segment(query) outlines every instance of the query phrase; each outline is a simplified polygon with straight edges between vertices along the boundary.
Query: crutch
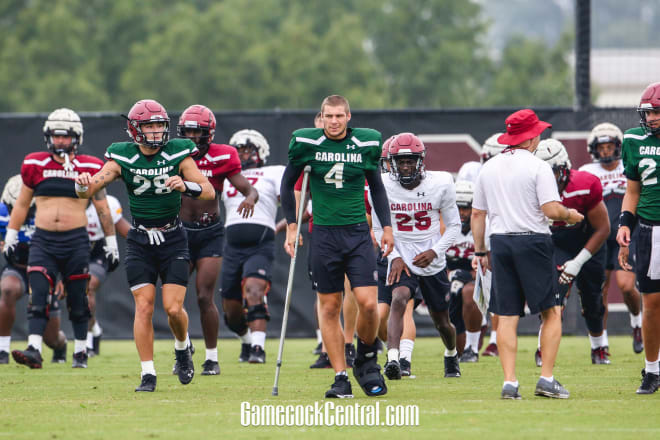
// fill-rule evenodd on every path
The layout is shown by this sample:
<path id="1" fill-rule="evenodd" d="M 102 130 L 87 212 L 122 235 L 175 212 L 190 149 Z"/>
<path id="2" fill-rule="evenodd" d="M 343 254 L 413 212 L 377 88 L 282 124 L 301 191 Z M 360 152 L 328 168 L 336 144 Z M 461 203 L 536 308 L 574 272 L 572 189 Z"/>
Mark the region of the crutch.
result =
<path id="1" fill-rule="evenodd" d="M 299 239 L 301 231 L 302 217 L 305 206 L 305 199 L 309 176 L 311 169 L 311 165 L 305 165 L 301 191 L 302 194 L 299 206 L 297 220 L 297 225 L 293 258 L 291 259 L 285 301 L 279 346 L 274 383 L 272 394 L 274 396 L 278 396 L 278 386 L 280 371 L 282 363 L 283 350 L 288 318 L 292 289 L 298 246 Z"/>

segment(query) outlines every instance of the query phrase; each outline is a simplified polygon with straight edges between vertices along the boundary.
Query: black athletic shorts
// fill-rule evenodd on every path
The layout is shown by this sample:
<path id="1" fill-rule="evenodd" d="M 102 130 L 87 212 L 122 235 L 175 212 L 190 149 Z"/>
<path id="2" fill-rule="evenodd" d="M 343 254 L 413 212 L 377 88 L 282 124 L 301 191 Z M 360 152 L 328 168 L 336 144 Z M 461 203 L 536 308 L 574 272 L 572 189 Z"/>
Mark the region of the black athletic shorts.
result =
<path id="1" fill-rule="evenodd" d="M 224 240 L 225 232 L 223 223 L 218 221 L 214 224 L 204 227 L 200 227 L 195 223 L 190 223 L 184 222 L 183 225 L 187 235 L 190 260 L 193 265 L 200 259 L 210 257 L 214 258 L 223 257 Z"/>
<path id="2" fill-rule="evenodd" d="M 90 260 L 89 269 L 90 274 L 95 277 L 103 284 L 106 278 L 109 267 L 109 262 L 105 254 L 104 248 L 106 240 L 102 239 L 91 242 Z"/>
<path id="3" fill-rule="evenodd" d="M 639 218 L 637 230 L 636 262 L 635 271 L 640 292 L 646 294 L 660 292 L 660 280 L 653 280 L 648 277 L 648 272 L 650 264 L 652 247 L 652 232 L 653 226 L 659 226 L 660 222 L 652 222 Z"/>
<path id="4" fill-rule="evenodd" d="M 54 283 L 60 273 L 65 281 L 69 276 L 87 274 L 90 258 L 90 244 L 86 228 L 77 228 L 69 231 L 61 232 L 48 231 L 37 228 L 31 240 L 30 250 L 28 260 L 28 267 L 45 267 Z"/>
<path id="5" fill-rule="evenodd" d="M 242 283 L 245 278 L 251 277 L 264 279 L 270 284 L 272 276 L 272 264 L 274 260 L 275 253 L 274 234 L 269 234 L 268 238 L 261 242 L 252 246 L 241 247 L 233 245 L 228 241 L 225 246 L 223 263 L 221 275 L 221 285 L 220 289 L 222 298 L 229 299 L 233 299 L 242 301 L 243 297 L 242 292 Z M 268 228 L 272 233 L 272 229 Z"/>
<path id="6" fill-rule="evenodd" d="M 343 226 L 326 226 L 314 224 L 312 231 L 312 239 L 311 258 L 312 264 L 313 282 L 319 294 L 328 293 L 342 292 L 344 288 L 344 274 L 348 277 L 352 287 L 377 286 L 376 257 L 368 224 L 365 222 L 356 224 Z"/>
<path id="7" fill-rule="evenodd" d="M 450 283 L 450 293 L 449 310 L 450 320 L 455 327 L 457 334 L 463 334 L 466 330 L 462 314 L 463 299 L 462 294 L 463 287 L 470 282 L 474 282 L 471 271 L 469 271 L 462 269 L 456 269 L 451 271 L 450 271 L 448 276 Z"/>
<path id="8" fill-rule="evenodd" d="M 428 276 L 420 276 L 412 273 L 409 277 L 404 270 L 401 274 L 399 282 L 395 283 L 391 286 L 393 290 L 400 286 L 404 286 L 408 288 L 410 293 L 410 298 L 415 298 L 416 292 L 419 291 L 423 299 L 429 310 L 439 312 L 448 310 L 450 297 L 450 285 L 447 275 L 446 270 L 443 270 L 434 275 Z"/>

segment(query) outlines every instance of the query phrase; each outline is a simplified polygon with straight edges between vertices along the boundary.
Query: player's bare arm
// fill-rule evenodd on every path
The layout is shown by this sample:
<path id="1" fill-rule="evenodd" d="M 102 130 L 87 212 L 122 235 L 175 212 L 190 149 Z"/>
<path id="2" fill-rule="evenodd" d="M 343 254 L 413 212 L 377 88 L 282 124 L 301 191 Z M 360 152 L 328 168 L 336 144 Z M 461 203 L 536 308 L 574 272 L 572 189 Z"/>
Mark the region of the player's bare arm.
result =
<path id="1" fill-rule="evenodd" d="M 107 201 L 105 189 L 101 189 L 91 199 L 96 211 L 104 233 L 106 237 L 115 235 L 116 233 L 109 206 Z"/>
<path id="2" fill-rule="evenodd" d="M 485 242 L 486 215 L 487 211 L 478 209 L 473 206 L 472 208 L 471 221 L 471 228 L 474 240 L 475 258 L 478 261 L 482 268 L 483 274 L 488 267 L 488 260 Z"/>
<path id="3" fill-rule="evenodd" d="M 106 162 L 101 170 L 93 176 L 89 172 L 82 173 L 75 178 L 75 189 L 76 193 L 79 198 L 91 198 L 99 191 L 104 188 L 110 183 L 121 175 L 121 168 L 114 160 Z"/>
<path id="4" fill-rule="evenodd" d="M 214 200 L 216 196 L 216 192 L 206 177 L 202 175 L 194 161 L 191 157 L 186 157 L 180 164 L 180 171 L 183 178 L 180 175 L 172 176 L 166 180 L 165 185 L 173 190 L 184 193 L 188 193 L 197 198 L 203 200 Z"/>
<path id="5" fill-rule="evenodd" d="M 641 193 L 641 186 L 639 181 L 632 180 L 628 179 L 626 190 L 623 200 L 621 209 L 621 213 L 628 212 L 635 216 Z M 631 229 L 627 226 L 621 225 L 618 230 L 616 238 L 617 242 L 621 247 L 625 247 L 629 246 L 631 239 Z M 619 255 L 619 261 L 621 261 L 621 252 Z M 627 262 L 625 266 L 629 266 Z"/>
<path id="6" fill-rule="evenodd" d="M 19 230 L 27 218 L 28 213 L 33 196 L 34 190 L 24 185 L 22 185 L 14 207 L 13 207 L 8 225 L 8 229 Z"/>
<path id="7" fill-rule="evenodd" d="M 238 173 L 228 178 L 230 182 L 239 192 L 245 196 L 245 198 L 241 203 L 237 209 L 237 212 L 241 214 L 245 218 L 251 217 L 254 212 L 254 206 L 257 202 L 259 198 L 258 192 L 241 173 Z"/>
<path id="8" fill-rule="evenodd" d="M 606 207 L 603 201 L 600 201 L 597 205 L 587 212 L 586 216 L 589 222 L 594 229 L 594 231 L 587 242 L 584 247 L 593 255 L 602 247 L 610 234 L 610 222 Z"/>
<path id="9" fill-rule="evenodd" d="M 394 239 L 391 224 L 391 218 L 387 194 L 382 182 L 380 171 L 376 169 L 365 172 L 365 176 L 369 186 L 373 203 L 373 212 L 375 212 L 383 228 L 383 234 L 380 243 L 384 258 L 392 252 L 394 245 Z"/>
<path id="10" fill-rule="evenodd" d="M 542 205 L 541 208 L 545 216 L 553 220 L 566 222 L 568 224 L 575 224 L 581 222 L 584 218 L 584 216 L 576 210 L 572 208 L 567 208 L 557 201 L 551 201 Z"/>

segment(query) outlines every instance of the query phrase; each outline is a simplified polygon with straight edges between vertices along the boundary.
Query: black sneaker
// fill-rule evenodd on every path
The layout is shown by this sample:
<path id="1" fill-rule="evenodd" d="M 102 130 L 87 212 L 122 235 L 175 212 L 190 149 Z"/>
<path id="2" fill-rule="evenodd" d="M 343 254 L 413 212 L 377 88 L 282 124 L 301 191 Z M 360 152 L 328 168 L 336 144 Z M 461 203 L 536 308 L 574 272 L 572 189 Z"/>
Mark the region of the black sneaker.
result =
<path id="1" fill-rule="evenodd" d="M 9 362 L 9 353 L 5 351 L 0 351 L 0 364 L 8 364 Z"/>
<path id="2" fill-rule="evenodd" d="M 521 395 L 519 393 L 519 387 L 514 387 L 513 385 L 507 384 L 503 386 L 501 393 L 501 398 L 504 399 L 519 400 L 521 399 Z"/>
<path id="3" fill-rule="evenodd" d="M 331 387 L 325 394 L 325 398 L 353 398 L 352 389 L 348 376 L 344 375 L 336 375 L 335 380 Z"/>
<path id="4" fill-rule="evenodd" d="M 239 356 L 239 362 L 243 363 L 244 362 L 248 362 L 249 360 L 251 348 L 251 344 L 247 343 L 242 343 L 241 346 L 241 352 Z"/>
<path id="5" fill-rule="evenodd" d="M 393 361 L 388 361 L 385 365 L 384 370 L 386 375 L 388 379 L 393 380 L 400 380 L 402 376 L 401 368 L 399 362 L 395 360 L 391 360 Z"/>
<path id="6" fill-rule="evenodd" d="M 474 363 L 478 362 L 479 358 L 479 354 L 473 350 L 471 346 L 469 346 L 463 353 L 458 360 L 462 363 Z"/>
<path id="7" fill-rule="evenodd" d="M 177 368 L 177 372 L 178 376 L 180 382 L 185 385 L 190 383 L 194 376 L 194 365 L 192 359 L 192 350 L 191 345 L 185 349 L 181 350 L 175 350 L 175 356 Z"/>
<path id="8" fill-rule="evenodd" d="M 100 336 L 94 336 L 93 339 L 93 351 L 96 356 L 100 355 L 100 344 L 102 335 L 98 335 Z"/>
<path id="9" fill-rule="evenodd" d="M 633 338 L 633 348 L 634 352 L 638 354 L 642 352 L 644 348 L 642 337 L 642 335 L 641 328 L 637 327 L 636 326 L 633 330 L 632 334 Z"/>
<path id="10" fill-rule="evenodd" d="M 660 385 L 660 375 L 652 373 L 648 373 L 644 370 L 642 370 L 642 382 L 640 386 L 635 393 L 640 394 L 651 394 L 655 393 L 658 389 Z"/>
<path id="11" fill-rule="evenodd" d="M 555 378 L 551 383 L 544 379 L 540 378 L 537 383 L 535 391 L 535 395 L 540 396 L 554 398 L 565 399 L 569 398 L 570 394 Z"/>
<path id="12" fill-rule="evenodd" d="M 174 375 L 178 375 L 179 374 L 179 370 L 178 363 L 175 359 L 175 362 L 173 366 L 172 374 Z M 191 355 L 191 356 L 194 355 L 195 351 L 195 349 L 191 341 L 189 347 Z"/>
<path id="13" fill-rule="evenodd" d="M 248 362 L 252 364 L 261 364 L 265 363 L 266 359 L 266 354 L 264 350 L 261 346 L 256 345 L 251 347 L 250 354 Z"/>
<path id="14" fill-rule="evenodd" d="M 17 363 L 25 365 L 32 369 L 41 369 L 43 361 L 41 354 L 37 349 L 30 345 L 24 351 L 16 350 L 12 351 L 12 355 L 14 359 Z"/>
<path id="15" fill-rule="evenodd" d="M 408 360 L 404 358 L 399 358 L 399 363 L 401 371 L 401 376 L 411 376 L 411 364 Z"/>
<path id="16" fill-rule="evenodd" d="M 537 349 L 535 353 L 535 363 L 537 367 L 541 367 L 542 365 L 542 356 L 540 348 L 537 348 Z"/>
<path id="17" fill-rule="evenodd" d="M 445 356 L 444 358 L 445 372 L 444 377 L 461 377 L 461 373 L 460 371 L 458 355 L 453 356 Z"/>
<path id="18" fill-rule="evenodd" d="M 80 351 L 82 352 L 75 353 L 73 354 L 72 361 L 72 368 L 87 368 L 88 355 L 87 355 L 86 351 Z"/>
<path id="19" fill-rule="evenodd" d="M 591 350 L 591 358 L 592 364 L 610 364 L 611 362 L 609 359 L 609 353 L 605 347 L 600 347 Z"/>
<path id="20" fill-rule="evenodd" d="M 316 355 L 320 355 L 322 351 L 322 342 L 319 342 L 315 348 L 312 352 L 312 354 Z"/>
<path id="21" fill-rule="evenodd" d="M 148 374 L 144 374 L 141 379 L 141 384 L 135 390 L 135 392 L 154 392 L 155 390 L 157 379 L 156 375 Z"/>
<path id="22" fill-rule="evenodd" d="M 220 373 L 220 369 L 219 364 L 217 361 L 213 361 L 208 359 L 202 364 L 203 370 L 201 374 L 202 375 L 219 375 Z"/>
<path id="23" fill-rule="evenodd" d="M 380 372 L 381 368 L 377 362 L 377 343 L 370 346 L 363 343 L 358 338 L 358 346 L 356 359 L 353 368 L 353 373 L 360 386 L 367 396 L 380 396 L 387 394 L 387 387 L 384 379 Z"/>
<path id="24" fill-rule="evenodd" d="M 346 364 L 347 368 L 351 368 L 353 367 L 356 356 L 356 349 L 353 343 L 348 343 L 346 344 L 345 345 L 345 354 Z"/>
<path id="25" fill-rule="evenodd" d="M 320 368 L 332 368 L 332 366 L 329 360 L 327 353 L 321 353 L 315 363 L 311 364 L 309 368 L 315 369 Z"/>
<path id="26" fill-rule="evenodd" d="M 384 351 L 384 346 L 382 342 L 379 338 L 376 338 L 376 343 L 375 341 L 376 349 L 378 354 L 382 354 Z"/>
<path id="27" fill-rule="evenodd" d="M 62 347 L 55 349 L 53 349 L 53 354 L 51 362 L 54 363 L 66 363 L 67 347 L 67 343 L 65 342 L 62 346 Z"/>

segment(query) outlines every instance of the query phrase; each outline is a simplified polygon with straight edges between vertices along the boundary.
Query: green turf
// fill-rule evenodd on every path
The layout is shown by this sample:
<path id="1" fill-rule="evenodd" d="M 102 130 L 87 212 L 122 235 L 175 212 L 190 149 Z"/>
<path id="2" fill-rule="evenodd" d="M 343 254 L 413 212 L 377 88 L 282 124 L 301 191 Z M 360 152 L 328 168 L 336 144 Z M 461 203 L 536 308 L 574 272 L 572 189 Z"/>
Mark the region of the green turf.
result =
<path id="1" fill-rule="evenodd" d="M 518 373 L 523 401 L 503 401 L 498 398 L 503 378 L 497 358 L 481 358 L 478 364 L 461 365 L 463 377 L 459 379 L 444 379 L 442 357 L 444 349 L 439 338 L 421 338 L 416 342 L 412 365 L 415 378 L 388 383 L 389 394 L 379 399 L 381 406 L 399 404 L 420 406 L 419 427 L 243 427 L 240 423 L 240 405 L 244 400 L 253 404 L 312 404 L 323 401 L 323 394 L 332 382 L 332 371 L 307 369 L 314 359 L 311 350 L 315 344 L 313 340 L 290 340 L 286 342 L 279 397 L 271 397 L 277 351 L 277 340 L 267 342 L 268 364 L 248 365 L 236 362 L 240 346 L 238 340 L 219 340 L 221 376 L 205 378 L 199 374 L 204 357 L 203 343 L 195 340 L 198 351 L 194 358 L 198 374 L 190 385 L 183 386 L 170 374 L 173 361 L 173 342 L 157 341 L 155 358 L 159 384 L 155 393 L 134 393 L 139 381 L 140 365 L 132 341 L 103 341 L 101 356 L 90 360 L 88 370 L 73 370 L 69 365 L 44 364 L 43 370 L 30 370 L 13 362 L 0 366 L 0 438 L 51 439 L 200 439 L 335 438 L 348 433 L 359 434 L 359 439 L 416 438 L 490 439 L 503 438 L 556 438 L 657 438 L 660 434 L 660 393 L 649 396 L 636 396 L 644 357 L 632 353 L 630 337 L 611 337 L 612 366 L 594 366 L 590 363 L 588 340 L 583 337 L 564 337 L 555 374 L 571 393 L 570 400 L 551 400 L 532 396 L 540 371 L 532 362 L 537 338 L 525 337 L 520 340 Z M 341 401 L 342 404 L 372 404 L 375 399 L 365 397 L 353 378 L 354 399 Z M 12 349 L 23 349 L 25 342 L 12 343 Z M 50 361 L 51 352 L 46 348 L 44 356 Z"/>

